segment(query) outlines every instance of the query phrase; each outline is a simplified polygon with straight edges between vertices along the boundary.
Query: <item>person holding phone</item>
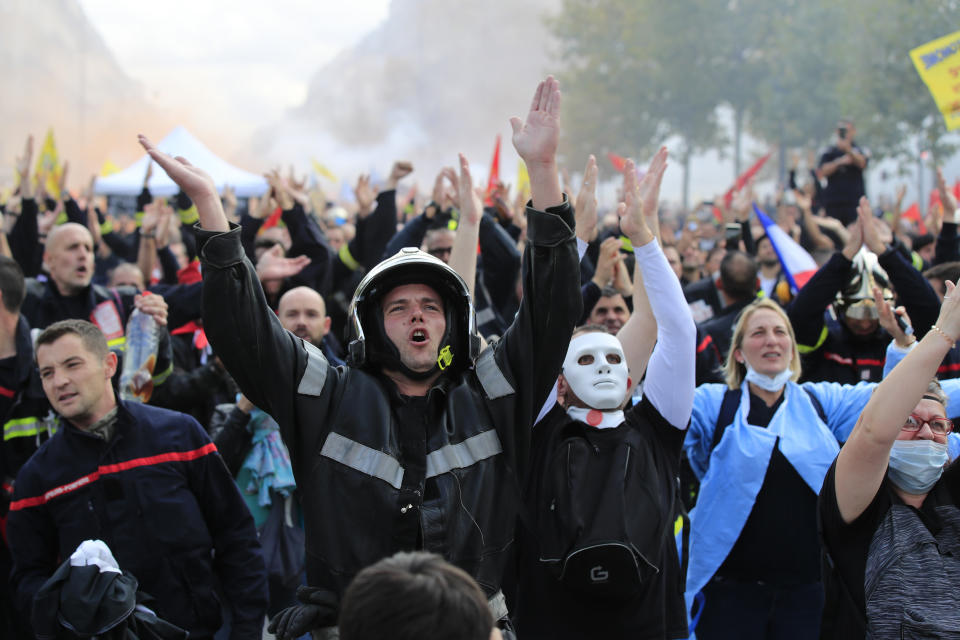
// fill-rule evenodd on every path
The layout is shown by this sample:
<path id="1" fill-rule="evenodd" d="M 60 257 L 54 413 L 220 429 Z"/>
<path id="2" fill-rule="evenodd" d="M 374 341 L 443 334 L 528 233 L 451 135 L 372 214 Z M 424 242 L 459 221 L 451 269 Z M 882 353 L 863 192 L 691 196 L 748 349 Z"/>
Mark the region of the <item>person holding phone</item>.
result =
<path id="1" fill-rule="evenodd" d="M 860 198 L 866 195 L 863 172 L 867 165 L 870 155 L 868 150 L 857 145 L 855 138 L 857 130 L 851 119 L 841 119 L 838 123 L 836 131 L 836 143 L 824 151 L 820 158 L 817 170 L 817 178 L 826 178 L 827 184 L 823 192 L 822 201 L 826 214 L 841 221 L 845 226 L 857 220 L 857 204 Z"/>

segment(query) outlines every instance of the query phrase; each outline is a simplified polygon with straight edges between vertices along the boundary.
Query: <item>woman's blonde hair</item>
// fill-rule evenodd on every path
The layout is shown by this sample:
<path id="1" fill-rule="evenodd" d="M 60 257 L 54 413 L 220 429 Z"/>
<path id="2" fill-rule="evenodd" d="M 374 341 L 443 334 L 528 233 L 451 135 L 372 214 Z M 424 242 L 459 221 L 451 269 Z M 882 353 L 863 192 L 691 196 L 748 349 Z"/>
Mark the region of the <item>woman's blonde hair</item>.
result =
<path id="1" fill-rule="evenodd" d="M 724 369 L 725 380 L 730 389 L 740 388 L 746 374 L 746 366 L 735 359 L 734 352 L 742 347 L 747 324 L 750 318 L 756 311 L 764 309 L 772 311 L 782 319 L 787 329 L 791 342 L 792 354 L 789 367 L 794 372 L 790 379 L 796 383 L 801 374 L 801 365 L 800 356 L 794 331 L 789 319 L 784 311 L 778 304 L 767 298 L 761 298 L 750 304 L 741 311 L 734 326 L 730 348 L 726 358 Z"/>

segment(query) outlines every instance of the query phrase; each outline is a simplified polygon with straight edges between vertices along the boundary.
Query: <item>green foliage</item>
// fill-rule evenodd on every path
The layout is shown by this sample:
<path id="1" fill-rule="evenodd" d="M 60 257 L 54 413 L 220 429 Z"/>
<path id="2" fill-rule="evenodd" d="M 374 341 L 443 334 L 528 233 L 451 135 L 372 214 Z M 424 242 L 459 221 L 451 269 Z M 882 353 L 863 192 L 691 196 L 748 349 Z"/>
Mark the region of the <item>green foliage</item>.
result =
<path id="1" fill-rule="evenodd" d="M 959 0 L 563 0 L 561 10 L 550 22 L 567 69 L 561 76 L 565 95 L 565 117 L 570 118 L 565 148 L 576 159 L 607 150 L 643 158 L 668 135 L 682 136 L 687 152 L 725 146 L 727 142 L 715 118 L 717 107 L 724 105 L 741 114 L 749 132 L 770 144 L 785 147 L 813 147 L 827 143 L 839 116 L 850 116 L 857 122 L 860 138 L 871 147 L 875 157 L 903 157 L 915 150 L 917 135 L 938 155 L 952 151 L 942 140 L 946 132 L 935 105 L 909 59 L 909 49 L 956 30 Z"/>

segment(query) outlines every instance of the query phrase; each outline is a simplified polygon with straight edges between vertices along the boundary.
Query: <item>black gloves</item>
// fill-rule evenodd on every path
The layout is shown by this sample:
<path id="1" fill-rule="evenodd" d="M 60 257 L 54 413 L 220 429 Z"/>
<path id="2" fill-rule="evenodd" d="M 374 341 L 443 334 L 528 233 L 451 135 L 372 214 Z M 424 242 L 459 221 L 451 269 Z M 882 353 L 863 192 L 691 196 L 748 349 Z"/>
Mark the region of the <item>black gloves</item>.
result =
<path id="1" fill-rule="evenodd" d="M 302 603 L 287 608 L 278 613 L 270 622 L 268 626 L 268 631 L 276 636 L 277 640 L 292 640 L 312 630 L 336 625 L 339 604 L 339 600 L 336 594 L 330 591 L 303 585 L 297 588 L 296 597 Z"/>

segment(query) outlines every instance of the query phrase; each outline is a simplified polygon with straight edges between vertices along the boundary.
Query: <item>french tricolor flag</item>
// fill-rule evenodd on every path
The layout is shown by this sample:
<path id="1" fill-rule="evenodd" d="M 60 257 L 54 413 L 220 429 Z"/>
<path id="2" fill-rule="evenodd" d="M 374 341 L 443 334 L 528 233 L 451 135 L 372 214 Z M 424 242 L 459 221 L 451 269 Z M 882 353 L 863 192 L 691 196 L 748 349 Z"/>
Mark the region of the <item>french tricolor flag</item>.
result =
<path id="1" fill-rule="evenodd" d="M 817 265 L 813 257 L 794 240 L 754 203 L 753 208 L 758 219 L 761 223 L 778 257 L 783 269 L 784 274 L 794 294 L 807 283 L 817 270 Z"/>

